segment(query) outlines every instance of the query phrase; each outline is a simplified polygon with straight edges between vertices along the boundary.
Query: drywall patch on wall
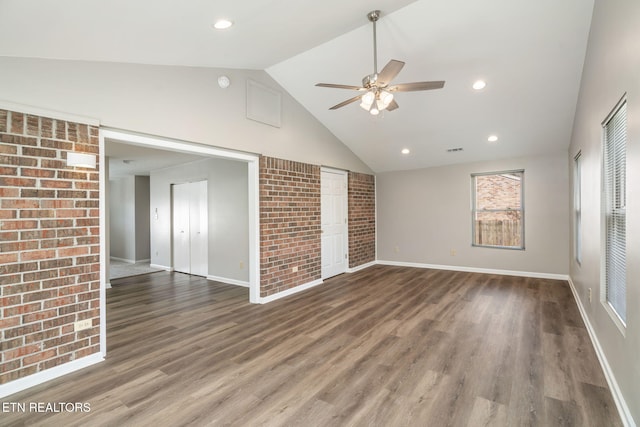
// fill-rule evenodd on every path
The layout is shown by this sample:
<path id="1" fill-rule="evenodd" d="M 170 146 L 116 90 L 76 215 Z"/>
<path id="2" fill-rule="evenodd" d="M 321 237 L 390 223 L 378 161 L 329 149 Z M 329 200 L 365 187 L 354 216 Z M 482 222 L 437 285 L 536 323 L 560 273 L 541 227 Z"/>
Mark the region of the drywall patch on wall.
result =
<path id="1" fill-rule="evenodd" d="M 37 116 L 14 111 L 0 110 L 0 311 L 1 347 L 0 384 L 4 384 L 99 352 L 100 331 L 99 308 L 99 246 L 99 174 L 97 170 L 67 168 L 65 160 L 68 151 L 99 154 L 98 130 L 96 126 Z M 89 328 L 77 331 L 74 322 L 88 320 Z"/>
<path id="2" fill-rule="evenodd" d="M 321 279 L 321 209 L 320 166 L 262 156 L 260 160 L 259 185 L 260 199 L 260 296 L 264 297 Z"/>

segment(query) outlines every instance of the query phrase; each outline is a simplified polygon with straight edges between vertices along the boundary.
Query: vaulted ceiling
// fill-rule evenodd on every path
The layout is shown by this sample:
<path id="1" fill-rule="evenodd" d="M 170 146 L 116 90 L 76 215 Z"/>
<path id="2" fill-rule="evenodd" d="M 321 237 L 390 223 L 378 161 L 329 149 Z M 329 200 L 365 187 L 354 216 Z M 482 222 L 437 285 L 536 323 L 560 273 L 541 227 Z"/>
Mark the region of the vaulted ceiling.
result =
<path id="1" fill-rule="evenodd" d="M 466 0 L 361 0 L 316 2 L 295 0 L 181 0 L 132 1 L 128 0 L 61 0 L 46 2 L 34 0 L 0 0 L 0 56 L 8 56 L 211 67 L 263 69 L 376 172 L 536 154 L 568 148 L 594 0 L 486 0 L 481 2 Z M 445 79 L 445 88 L 438 90 L 395 94 L 400 109 L 373 117 L 354 103 L 333 112 L 327 108 L 357 94 L 347 90 L 314 87 L 317 82 L 359 85 L 363 77 L 373 72 L 372 27 L 365 15 L 374 8 L 383 11 L 378 26 L 378 55 L 379 69 L 392 58 L 407 63 L 394 83 Z M 234 26 L 224 32 L 212 29 L 213 21 L 224 17 L 234 21 Z M 488 85 L 478 92 L 470 86 L 480 78 Z M 498 135 L 498 142 L 487 142 L 488 135 Z M 452 148 L 463 148 L 455 153 L 446 152 Z M 410 149 L 410 154 L 400 154 L 403 148 Z"/>

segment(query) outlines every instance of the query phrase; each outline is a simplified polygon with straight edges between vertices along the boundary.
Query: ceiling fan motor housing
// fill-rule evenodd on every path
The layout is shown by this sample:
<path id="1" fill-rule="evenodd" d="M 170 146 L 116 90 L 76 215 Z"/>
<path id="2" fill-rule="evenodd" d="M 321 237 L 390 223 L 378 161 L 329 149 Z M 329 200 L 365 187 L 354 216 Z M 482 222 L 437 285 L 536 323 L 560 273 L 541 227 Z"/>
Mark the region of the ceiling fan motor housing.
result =
<path id="1" fill-rule="evenodd" d="M 377 85 L 378 78 L 378 74 L 372 74 L 365 76 L 362 80 L 362 86 L 368 89 L 372 87 L 376 87 Z"/>

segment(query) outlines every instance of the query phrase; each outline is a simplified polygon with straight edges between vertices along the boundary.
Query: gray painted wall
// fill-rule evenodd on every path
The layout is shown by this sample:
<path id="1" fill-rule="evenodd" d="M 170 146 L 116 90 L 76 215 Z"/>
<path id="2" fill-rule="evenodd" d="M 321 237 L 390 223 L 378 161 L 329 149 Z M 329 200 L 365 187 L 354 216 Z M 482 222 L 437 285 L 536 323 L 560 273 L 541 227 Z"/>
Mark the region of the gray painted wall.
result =
<path id="1" fill-rule="evenodd" d="M 135 261 L 146 260 L 150 260 L 150 218 L 149 214 L 150 210 L 150 180 L 148 176 L 135 176 L 134 184 L 135 192 Z"/>
<path id="2" fill-rule="evenodd" d="M 110 180 L 110 208 L 109 212 L 110 216 L 110 256 L 116 258 L 133 262 L 135 259 L 135 197 L 134 176 Z"/>
<path id="3" fill-rule="evenodd" d="M 568 161 L 573 167 L 573 157 L 581 150 L 582 168 L 582 265 L 577 264 L 572 253 L 570 260 L 570 273 L 579 297 L 635 422 L 640 424 L 640 262 L 640 246 L 638 242 L 640 238 L 640 140 L 640 2 L 617 0 L 606 1 L 596 0 L 595 5 Z M 601 221 L 602 122 L 626 91 L 627 95 L 627 135 L 628 139 L 627 152 L 627 323 L 624 334 L 616 327 L 599 296 L 602 290 L 601 273 L 601 260 L 604 254 Z M 593 291 L 592 302 L 588 298 L 588 289 Z"/>
<path id="4" fill-rule="evenodd" d="M 520 158 L 378 174 L 376 183 L 378 224 L 377 247 L 379 260 L 520 271 L 537 273 L 568 274 L 569 239 L 568 168 L 566 162 L 567 153 L 563 151 L 545 156 Z M 525 251 L 472 247 L 471 208 L 471 173 L 511 170 L 525 169 L 524 195 L 525 199 Z M 451 256 L 451 250 L 455 250 L 456 256 Z"/>
<path id="5" fill-rule="evenodd" d="M 249 277 L 248 165 L 243 162 L 212 158 L 151 172 L 151 259 L 153 264 L 172 267 L 171 226 L 171 184 L 177 184 L 204 180 L 208 180 L 209 238 L 209 275 L 248 283 Z"/>
<path id="6" fill-rule="evenodd" d="M 131 176 L 109 180 L 110 193 L 108 198 L 110 223 L 109 237 L 110 243 L 110 256 L 131 262 L 150 260 L 149 244 L 150 240 L 149 215 L 149 177 L 143 176 Z"/>
<path id="7" fill-rule="evenodd" d="M 0 57 L 0 98 L 7 101 L 96 118 L 103 126 L 262 154 L 275 157 L 369 173 L 370 169 L 305 109 L 286 92 L 265 71 L 69 61 L 6 57 Z M 282 125 L 279 129 L 246 118 L 246 84 L 247 78 L 282 92 Z M 224 74 L 231 78 L 231 86 L 225 90 L 218 87 L 217 77 Z"/>

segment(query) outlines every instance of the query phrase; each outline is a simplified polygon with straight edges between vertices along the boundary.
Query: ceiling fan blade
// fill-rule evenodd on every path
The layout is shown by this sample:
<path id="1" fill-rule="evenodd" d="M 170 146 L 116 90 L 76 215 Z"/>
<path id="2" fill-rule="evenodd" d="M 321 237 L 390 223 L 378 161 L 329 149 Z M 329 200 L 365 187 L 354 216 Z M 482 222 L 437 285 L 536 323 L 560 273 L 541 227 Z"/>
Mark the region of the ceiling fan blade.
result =
<path id="1" fill-rule="evenodd" d="M 361 95 L 359 95 L 352 98 L 342 102 L 330 108 L 330 110 L 335 110 L 357 101 L 360 100 L 361 100 Z"/>
<path id="2" fill-rule="evenodd" d="M 392 100 L 390 104 L 387 106 L 386 110 L 388 111 L 392 111 L 398 108 L 399 108 L 399 106 L 395 100 Z"/>
<path id="3" fill-rule="evenodd" d="M 377 81 L 379 86 L 385 86 L 389 84 L 399 73 L 405 64 L 404 62 L 393 59 L 389 61 L 378 75 Z"/>
<path id="4" fill-rule="evenodd" d="M 433 81 L 429 82 L 418 82 L 398 84 L 393 86 L 388 87 L 387 90 L 392 92 L 396 91 L 399 92 L 420 91 L 425 90 L 440 89 L 444 87 L 445 81 Z"/>
<path id="5" fill-rule="evenodd" d="M 336 84 L 322 83 L 318 83 L 314 86 L 322 87 L 335 88 L 343 89 L 356 90 L 361 91 L 366 90 L 365 88 L 358 86 L 346 85 Z"/>

